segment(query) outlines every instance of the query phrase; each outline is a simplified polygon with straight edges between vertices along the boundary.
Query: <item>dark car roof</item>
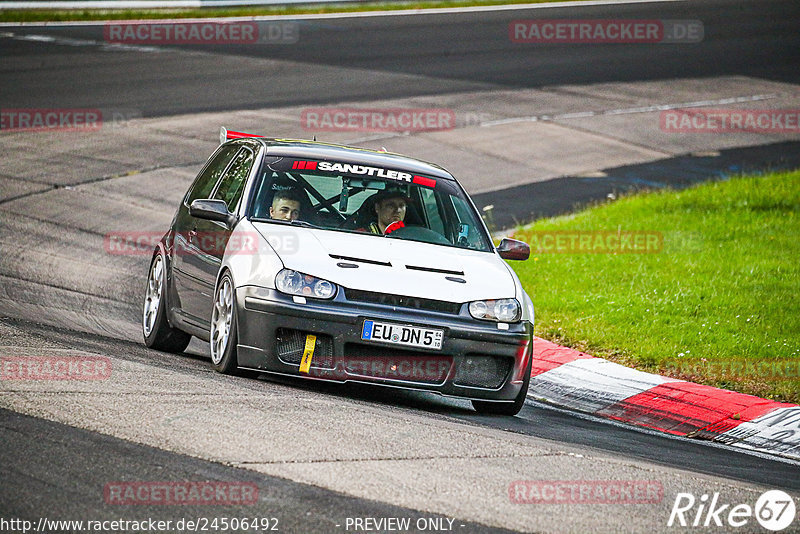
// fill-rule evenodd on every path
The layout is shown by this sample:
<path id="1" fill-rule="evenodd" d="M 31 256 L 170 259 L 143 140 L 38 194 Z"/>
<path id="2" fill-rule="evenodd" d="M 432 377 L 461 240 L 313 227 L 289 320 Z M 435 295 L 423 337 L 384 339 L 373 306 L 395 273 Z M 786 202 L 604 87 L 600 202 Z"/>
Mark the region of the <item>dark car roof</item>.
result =
<path id="1" fill-rule="evenodd" d="M 266 138 L 251 138 L 267 146 L 267 156 L 279 156 L 314 159 L 387 168 L 399 170 L 453 180 L 453 176 L 443 168 L 437 165 L 398 154 L 320 142 L 301 140 Z"/>

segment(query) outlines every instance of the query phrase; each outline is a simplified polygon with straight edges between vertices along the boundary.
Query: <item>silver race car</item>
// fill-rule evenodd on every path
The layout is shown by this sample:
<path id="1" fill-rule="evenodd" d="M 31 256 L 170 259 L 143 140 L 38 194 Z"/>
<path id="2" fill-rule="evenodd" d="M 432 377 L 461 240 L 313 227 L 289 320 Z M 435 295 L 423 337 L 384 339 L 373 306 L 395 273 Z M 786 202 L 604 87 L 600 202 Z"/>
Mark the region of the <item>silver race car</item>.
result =
<path id="1" fill-rule="evenodd" d="M 504 238 L 496 248 L 473 203 L 453 176 L 439 166 L 395 154 L 317 142 L 268 138 L 223 130 L 221 144 L 206 163 L 181 202 L 168 232 L 158 243 L 150 265 L 143 310 L 143 336 L 148 347 L 171 352 L 183 352 L 192 336 L 209 341 L 213 367 L 222 374 L 248 370 L 337 382 L 360 381 L 470 399 L 477 412 L 512 415 L 522 409 L 531 375 L 534 308 L 513 270 L 503 260 L 526 260 L 531 252 L 525 243 Z"/>

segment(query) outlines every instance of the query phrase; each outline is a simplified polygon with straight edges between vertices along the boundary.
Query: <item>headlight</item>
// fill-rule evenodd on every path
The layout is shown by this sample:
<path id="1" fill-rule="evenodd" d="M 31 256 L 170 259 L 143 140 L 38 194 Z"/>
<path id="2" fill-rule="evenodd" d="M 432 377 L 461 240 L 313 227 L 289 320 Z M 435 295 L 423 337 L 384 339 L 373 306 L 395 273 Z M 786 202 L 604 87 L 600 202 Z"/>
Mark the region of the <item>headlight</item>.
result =
<path id="1" fill-rule="evenodd" d="M 333 297 L 336 291 L 336 286 L 329 281 L 288 269 L 283 269 L 277 275 L 275 280 L 277 289 L 282 292 L 288 294 L 314 298 L 327 299 Z"/>
<path id="2" fill-rule="evenodd" d="M 516 299 L 499 299 L 497 300 L 492 300 L 474 301 L 469 304 L 469 311 L 472 316 L 477 319 L 488 320 L 500 322 L 514 322 L 519 320 L 521 316 L 521 307 L 519 303 Z"/>

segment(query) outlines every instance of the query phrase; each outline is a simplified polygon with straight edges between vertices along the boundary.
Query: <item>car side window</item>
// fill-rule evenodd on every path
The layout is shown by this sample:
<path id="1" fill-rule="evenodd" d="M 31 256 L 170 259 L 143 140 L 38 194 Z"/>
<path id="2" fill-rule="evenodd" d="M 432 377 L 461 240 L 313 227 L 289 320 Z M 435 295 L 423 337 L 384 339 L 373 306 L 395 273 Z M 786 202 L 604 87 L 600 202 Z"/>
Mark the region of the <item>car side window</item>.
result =
<path id="1" fill-rule="evenodd" d="M 186 202 L 188 204 L 197 199 L 205 199 L 209 198 L 220 177 L 239 148 L 236 146 L 228 146 L 219 151 L 196 179 L 187 197 Z"/>
<path id="2" fill-rule="evenodd" d="M 249 149 L 243 147 L 235 156 L 228 170 L 217 188 L 213 198 L 222 200 L 226 203 L 229 213 L 234 211 L 241 197 L 245 183 L 254 163 L 254 153 Z"/>
<path id="3" fill-rule="evenodd" d="M 459 222 L 457 229 L 457 244 L 471 248 L 482 248 L 486 246 L 485 240 L 483 239 L 479 230 L 474 222 L 471 224 L 469 223 L 475 220 L 470 216 L 471 210 L 463 199 L 452 195 L 451 197 Z"/>
<path id="4" fill-rule="evenodd" d="M 439 211 L 439 204 L 435 197 L 435 193 L 432 189 L 420 188 L 423 206 L 430 229 L 431 229 L 443 235 L 445 234 L 444 224 Z"/>

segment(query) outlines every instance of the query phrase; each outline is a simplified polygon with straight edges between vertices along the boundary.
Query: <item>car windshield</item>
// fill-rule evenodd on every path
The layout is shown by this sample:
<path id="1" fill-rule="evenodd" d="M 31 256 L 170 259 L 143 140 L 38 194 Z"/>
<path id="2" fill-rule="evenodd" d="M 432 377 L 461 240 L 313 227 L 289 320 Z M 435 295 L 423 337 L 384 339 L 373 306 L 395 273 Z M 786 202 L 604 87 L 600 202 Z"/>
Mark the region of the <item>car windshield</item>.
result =
<path id="1" fill-rule="evenodd" d="M 382 237 L 403 239 L 488 252 L 492 251 L 491 242 L 474 208 L 456 181 L 419 175 L 397 170 L 354 164 L 283 158 L 262 169 L 249 210 L 249 216 L 254 219 L 278 221 L 334 231 L 353 232 Z"/>

